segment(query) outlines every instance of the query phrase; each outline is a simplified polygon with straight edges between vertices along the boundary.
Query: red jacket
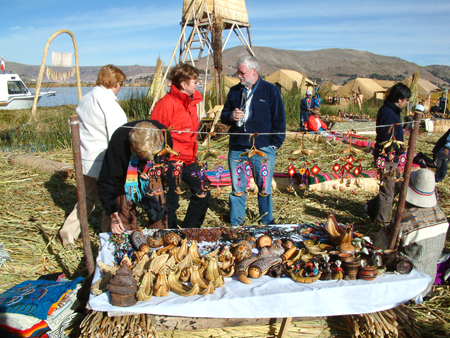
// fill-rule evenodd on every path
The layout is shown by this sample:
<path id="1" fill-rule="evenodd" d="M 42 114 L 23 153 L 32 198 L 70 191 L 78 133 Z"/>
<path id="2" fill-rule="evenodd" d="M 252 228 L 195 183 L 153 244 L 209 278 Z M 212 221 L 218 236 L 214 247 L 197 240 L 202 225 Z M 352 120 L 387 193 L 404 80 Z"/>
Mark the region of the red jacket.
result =
<path id="1" fill-rule="evenodd" d="M 196 104 L 202 101 L 202 95 L 196 90 L 191 98 L 188 94 L 182 93 L 172 84 L 170 90 L 162 99 L 157 102 L 151 115 L 151 119 L 156 120 L 168 128 L 173 127 L 171 134 L 173 142 L 173 149 L 181 154 L 178 156 L 171 155 L 170 160 L 180 160 L 187 166 L 194 162 L 196 157 L 198 145 L 197 144 L 197 133 L 199 126 Z M 190 132 L 180 132 L 181 131 L 192 131 Z"/>
<path id="2" fill-rule="evenodd" d="M 320 124 L 320 125 L 314 117 L 315 116 L 311 115 L 305 124 L 308 131 L 319 131 L 319 128 L 321 128 L 325 130 L 328 128 L 326 124 L 319 118 Z"/>

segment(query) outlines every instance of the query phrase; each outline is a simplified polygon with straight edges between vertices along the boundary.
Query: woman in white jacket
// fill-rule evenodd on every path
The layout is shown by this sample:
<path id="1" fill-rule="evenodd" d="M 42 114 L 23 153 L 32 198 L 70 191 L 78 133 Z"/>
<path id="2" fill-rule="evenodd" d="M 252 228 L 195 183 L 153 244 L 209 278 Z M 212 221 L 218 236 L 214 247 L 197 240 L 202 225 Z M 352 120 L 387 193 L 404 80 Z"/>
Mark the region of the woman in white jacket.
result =
<path id="1" fill-rule="evenodd" d="M 80 129 L 81 154 L 85 188 L 86 192 L 86 207 L 88 215 L 92 212 L 98 200 L 97 185 L 97 180 L 101 168 L 104 155 L 111 137 L 116 129 L 127 122 L 127 117 L 118 102 L 116 96 L 126 80 L 126 75 L 118 68 L 112 65 L 106 65 L 99 71 L 96 86 L 92 91 L 85 95 L 79 103 L 76 109 L 79 119 Z M 66 220 L 60 231 L 63 246 L 74 242 L 79 236 L 81 231 L 78 216 L 78 203 Z M 103 215 L 102 230 L 105 231 L 109 229 L 110 225 L 110 218 Z"/>

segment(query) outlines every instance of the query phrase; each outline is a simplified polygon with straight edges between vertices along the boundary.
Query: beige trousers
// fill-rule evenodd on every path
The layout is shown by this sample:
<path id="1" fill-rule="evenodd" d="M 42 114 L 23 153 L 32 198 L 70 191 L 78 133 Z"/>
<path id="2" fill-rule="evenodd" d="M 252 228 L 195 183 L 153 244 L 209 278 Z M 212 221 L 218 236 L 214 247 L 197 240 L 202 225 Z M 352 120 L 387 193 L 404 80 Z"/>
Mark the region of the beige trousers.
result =
<path id="1" fill-rule="evenodd" d="M 73 210 L 67 218 L 59 232 L 64 246 L 73 243 L 79 236 L 81 232 L 80 222 L 78 216 L 78 202 Z M 95 205 L 98 201 L 97 179 L 89 176 L 83 175 L 84 179 L 85 190 L 86 198 L 86 209 L 88 218 L 94 209 Z M 104 210 L 102 216 L 102 228 L 110 228 L 110 217 L 106 216 Z"/>

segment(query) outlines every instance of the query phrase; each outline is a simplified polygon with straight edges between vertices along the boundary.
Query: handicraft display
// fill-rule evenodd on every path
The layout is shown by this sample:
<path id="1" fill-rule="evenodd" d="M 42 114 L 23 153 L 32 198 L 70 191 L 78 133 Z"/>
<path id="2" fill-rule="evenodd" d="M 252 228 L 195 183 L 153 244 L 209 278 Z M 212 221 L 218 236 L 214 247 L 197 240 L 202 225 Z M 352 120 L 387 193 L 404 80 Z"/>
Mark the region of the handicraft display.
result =
<path id="1" fill-rule="evenodd" d="M 335 279 L 353 280 L 360 279 L 371 281 L 381 274 L 396 271 L 400 273 L 409 273 L 412 268 L 411 261 L 391 250 L 382 251 L 374 247 L 359 234 L 354 232 L 352 224 L 339 224 L 331 211 L 325 224 L 306 224 L 289 227 L 267 226 L 202 228 L 198 229 L 149 230 L 128 232 L 121 235 L 110 235 L 110 242 L 114 247 L 115 262 L 110 266 L 98 260 L 101 278 L 92 285 L 91 291 L 95 296 L 109 290 L 111 294 L 111 303 L 118 306 L 131 306 L 137 301 L 146 301 L 154 297 L 166 297 L 171 291 L 183 297 L 212 294 L 216 289 L 225 286 L 227 278 L 235 278 L 244 284 L 251 284 L 253 278 L 290 278 L 297 283 L 310 283 Z"/>

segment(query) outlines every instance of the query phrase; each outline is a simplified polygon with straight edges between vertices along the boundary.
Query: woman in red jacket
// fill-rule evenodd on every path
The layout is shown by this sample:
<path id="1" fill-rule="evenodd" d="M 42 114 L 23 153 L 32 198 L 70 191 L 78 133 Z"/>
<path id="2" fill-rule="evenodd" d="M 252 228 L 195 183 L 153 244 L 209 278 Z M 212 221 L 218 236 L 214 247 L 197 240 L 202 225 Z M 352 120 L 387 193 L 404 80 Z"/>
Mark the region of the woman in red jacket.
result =
<path id="1" fill-rule="evenodd" d="M 202 169 L 195 160 L 198 146 L 196 138 L 199 126 L 199 122 L 196 105 L 202 101 L 202 96 L 196 89 L 198 84 L 197 80 L 199 73 L 197 69 L 187 64 L 179 64 L 170 71 L 169 79 L 172 83 L 170 90 L 162 99 L 157 102 L 151 115 L 152 119 L 158 121 L 169 128 L 173 126 L 172 137 L 174 150 L 179 152 L 179 156 L 171 155 L 170 160 L 172 164 L 170 167 L 167 180 L 168 190 L 166 198 L 166 204 L 168 212 L 168 228 L 177 228 L 177 220 L 176 211 L 179 207 L 179 196 L 176 192 L 177 187 L 176 180 L 173 174 L 175 170 L 177 161 L 180 168 L 179 177 L 190 187 L 191 191 L 190 203 L 183 222 L 182 228 L 198 228 L 202 225 L 210 200 L 210 191 L 202 191 L 202 179 L 192 174 Z"/>
<path id="2" fill-rule="evenodd" d="M 328 129 L 328 127 L 320 118 L 320 108 L 316 107 L 311 111 L 311 115 L 305 125 L 307 131 L 313 131 L 315 132 L 320 131 L 324 131 Z"/>

